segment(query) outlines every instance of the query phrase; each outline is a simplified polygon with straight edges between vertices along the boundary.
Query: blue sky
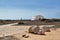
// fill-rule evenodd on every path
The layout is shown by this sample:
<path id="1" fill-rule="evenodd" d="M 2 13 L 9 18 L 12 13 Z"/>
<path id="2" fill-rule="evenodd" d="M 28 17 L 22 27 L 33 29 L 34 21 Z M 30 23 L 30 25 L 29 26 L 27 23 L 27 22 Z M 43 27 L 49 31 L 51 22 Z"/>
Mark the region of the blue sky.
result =
<path id="1" fill-rule="evenodd" d="M 31 19 L 32 17 L 33 16 L 38 15 L 42 15 L 46 18 L 60 18 L 60 0 L 0 0 L 0 19 L 22 19 L 20 18 L 25 19 Z"/>

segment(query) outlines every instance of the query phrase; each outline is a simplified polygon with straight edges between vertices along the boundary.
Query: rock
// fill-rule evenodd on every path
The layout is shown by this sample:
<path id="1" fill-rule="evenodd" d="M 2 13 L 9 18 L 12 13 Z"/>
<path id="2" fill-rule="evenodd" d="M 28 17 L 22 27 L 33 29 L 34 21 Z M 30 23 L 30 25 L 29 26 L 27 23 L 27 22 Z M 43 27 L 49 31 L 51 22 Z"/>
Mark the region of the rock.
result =
<path id="1" fill-rule="evenodd" d="M 43 35 L 45 34 L 45 31 L 43 30 L 38 30 L 40 31 L 36 34 Z"/>
<path id="2" fill-rule="evenodd" d="M 38 33 L 39 29 L 40 30 L 39 26 L 35 25 L 37 26 L 33 26 L 29 28 L 29 33 Z"/>
<path id="3" fill-rule="evenodd" d="M 26 34 L 23 34 L 25 35 L 22 35 L 23 38 Z"/>
<path id="4" fill-rule="evenodd" d="M 50 32 L 50 28 L 46 26 L 40 26 L 40 29 L 42 29 L 46 32 Z"/>
<path id="5" fill-rule="evenodd" d="M 30 36 L 25 34 L 23 35 L 22 36 L 22 37 L 27 38 Z"/>

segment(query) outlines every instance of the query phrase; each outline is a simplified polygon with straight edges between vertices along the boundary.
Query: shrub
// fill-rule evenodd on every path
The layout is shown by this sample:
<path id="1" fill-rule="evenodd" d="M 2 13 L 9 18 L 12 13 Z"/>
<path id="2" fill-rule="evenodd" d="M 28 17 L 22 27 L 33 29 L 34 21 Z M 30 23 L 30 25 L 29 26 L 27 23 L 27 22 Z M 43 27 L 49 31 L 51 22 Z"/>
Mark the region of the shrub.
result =
<path id="1" fill-rule="evenodd" d="M 24 24 L 24 22 L 20 22 L 17 24 Z"/>

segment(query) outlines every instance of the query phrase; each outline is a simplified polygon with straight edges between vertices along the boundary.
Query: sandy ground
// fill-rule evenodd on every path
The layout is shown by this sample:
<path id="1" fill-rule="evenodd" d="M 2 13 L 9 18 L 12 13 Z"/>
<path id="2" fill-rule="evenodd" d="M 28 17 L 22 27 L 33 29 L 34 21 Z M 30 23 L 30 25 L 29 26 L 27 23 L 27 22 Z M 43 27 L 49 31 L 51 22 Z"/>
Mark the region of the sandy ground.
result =
<path id="1" fill-rule="evenodd" d="M 60 29 L 56 29 L 58 30 L 51 30 L 51 32 L 46 32 L 45 35 L 39 35 L 33 34 L 26 32 L 24 32 L 19 34 L 13 35 L 16 37 L 20 39 L 21 40 L 60 40 Z M 25 38 L 21 36 L 24 34 L 30 35 L 29 36 L 29 38 Z"/>
<path id="2" fill-rule="evenodd" d="M 26 31 L 28 31 L 26 30 L 30 27 L 28 26 L 10 26 L 13 24 L 10 24 L 6 25 L 0 26 L 0 37 L 11 35 L 13 35 L 19 33 Z"/>
<path id="3" fill-rule="evenodd" d="M 32 34 L 25 31 L 29 31 L 28 30 L 30 26 L 6 26 L 1 28 L 0 29 L 0 36 L 3 35 L 4 36 L 13 35 L 20 40 L 60 40 L 60 28 L 56 30 L 51 30 L 51 32 L 46 32 L 45 35 L 40 35 Z M 29 36 L 29 38 L 25 38 L 21 36 L 24 34 L 30 35 Z M 0 25 L 0 27 L 1 27 L 1 26 Z"/>

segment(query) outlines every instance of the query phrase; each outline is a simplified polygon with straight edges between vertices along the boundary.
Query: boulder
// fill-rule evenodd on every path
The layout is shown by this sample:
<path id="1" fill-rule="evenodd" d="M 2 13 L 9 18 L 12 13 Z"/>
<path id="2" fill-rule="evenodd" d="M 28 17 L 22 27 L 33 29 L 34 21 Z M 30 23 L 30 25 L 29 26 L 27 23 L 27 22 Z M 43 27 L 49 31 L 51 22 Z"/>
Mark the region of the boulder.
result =
<path id="1" fill-rule="evenodd" d="M 44 33 L 46 32 L 42 29 L 43 30 L 39 30 L 37 34 L 42 35 L 46 34 Z"/>
<path id="2" fill-rule="evenodd" d="M 29 32 L 32 33 L 38 33 L 39 29 L 40 30 L 39 26 L 35 25 L 37 26 L 33 26 L 29 28 Z"/>
<path id="3" fill-rule="evenodd" d="M 40 26 L 40 29 L 42 29 L 46 32 L 50 32 L 50 27 L 44 26 Z"/>

